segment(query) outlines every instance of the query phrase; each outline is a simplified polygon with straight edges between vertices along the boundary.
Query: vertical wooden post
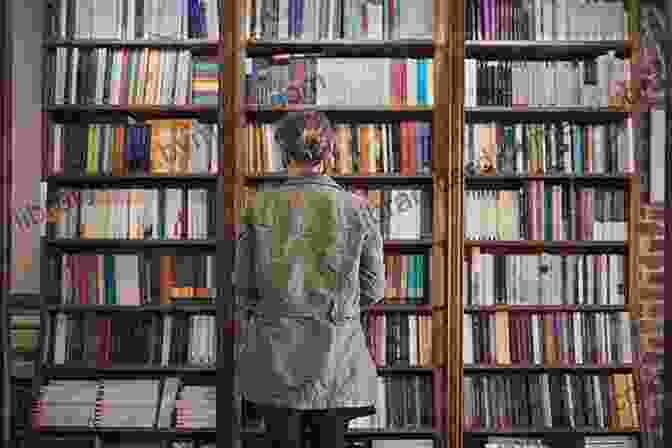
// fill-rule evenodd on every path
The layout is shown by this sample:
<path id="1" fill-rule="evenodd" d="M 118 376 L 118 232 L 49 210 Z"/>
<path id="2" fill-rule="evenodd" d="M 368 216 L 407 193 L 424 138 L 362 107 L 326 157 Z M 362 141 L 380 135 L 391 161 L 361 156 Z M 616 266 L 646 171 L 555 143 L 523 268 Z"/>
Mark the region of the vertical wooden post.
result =
<path id="1" fill-rule="evenodd" d="M 220 89 L 220 145 L 217 213 L 223 217 L 223 224 L 217 230 L 217 259 L 219 264 L 217 311 L 221 352 L 218 356 L 218 394 L 220 398 L 218 405 L 218 428 L 217 439 L 219 444 L 236 448 L 241 446 L 240 435 L 240 410 L 238 406 L 236 382 L 236 361 L 234 356 L 237 336 L 234 331 L 224 332 L 226 328 L 236 328 L 235 322 L 237 315 L 235 311 L 235 293 L 232 282 L 233 266 L 244 175 L 243 169 L 244 143 L 241 126 L 242 120 L 241 96 L 242 38 L 241 22 L 243 18 L 242 0 L 220 0 L 219 4 L 222 20 L 221 38 L 218 45 L 221 80 Z"/>

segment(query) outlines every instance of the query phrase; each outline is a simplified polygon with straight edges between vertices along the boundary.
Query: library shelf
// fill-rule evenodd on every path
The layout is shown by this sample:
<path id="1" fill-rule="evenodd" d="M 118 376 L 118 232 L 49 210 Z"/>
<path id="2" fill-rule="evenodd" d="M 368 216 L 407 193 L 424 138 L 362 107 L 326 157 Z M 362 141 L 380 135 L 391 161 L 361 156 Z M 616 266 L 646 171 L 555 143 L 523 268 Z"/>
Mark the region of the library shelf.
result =
<path id="1" fill-rule="evenodd" d="M 628 114 L 622 108 L 608 107 L 562 106 L 486 106 L 464 107 L 465 122 L 484 122 L 497 121 L 505 124 L 512 123 L 532 123 L 562 121 L 577 123 L 605 123 L 622 121 Z M 248 105 L 244 106 L 245 114 L 253 116 L 254 120 L 262 122 L 270 122 L 278 119 L 282 114 L 293 111 L 317 111 L 325 113 L 331 119 L 336 122 L 365 122 L 369 123 L 410 120 L 431 121 L 433 106 L 378 105 L 362 106 L 323 105 L 306 104 L 289 106 L 280 105 L 276 106 L 270 106 Z"/>
<path id="2" fill-rule="evenodd" d="M 406 303 L 384 303 L 380 304 L 363 307 L 362 312 L 377 314 L 392 313 L 431 314 L 433 310 L 431 305 Z"/>
<path id="3" fill-rule="evenodd" d="M 92 313 L 105 314 L 128 313 L 142 313 L 163 314 L 186 313 L 208 314 L 213 315 L 216 313 L 216 304 L 174 304 L 152 305 L 111 305 L 107 304 L 103 305 L 87 304 L 54 304 L 47 306 L 47 311 L 51 313 Z"/>
<path id="4" fill-rule="evenodd" d="M 154 39 L 150 40 L 142 39 L 129 40 L 109 39 L 46 39 L 43 44 L 44 48 L 50 49 L 62 47 L 79 48 L 101 48 L 105 47 L 112 48 L 149 48 L 172 49 L 179 49 L 196 51 L 215 50 L 219 47 L 219 42 L 205 39 Z"/>
<path id="5" fill-rule="evenodd" d="M 372 174 L 370 175 L 331 175 L 335 182 L 346 185 L 360 185 L 364 187 L 375 186 L 425 186 L 431 186 L 434 178 L 430 175 L 403 176 L 398 174 Z M 246 182 L 249 186 L 265 182 L 279 182 L 288 180 L 292 177 L 285 175 L 271 174 L 266 175 L 252 176 L 247 177 Z"/>
<path id="6" fill-rule="evenodd" d="M 485 122 L 496 121 L 503 124 L 524 123 L 546 123 L 562 121 L 585 124 L 590 123 L 594 124 L 601 123 L 618 122 L 623 121 L 627 114 L 624 110 L 618 108 L 602 107 L 572 106 L 538 106 L 519 105 L 515 106 L 477 106 L 464 108 L 466 122 Z"/>
<path id="7" fill-rule="evenodd" d="M 102 175 L 53 175 L 46 178 L 47 182 L 52 185 L 62 187 L 90 187 L 103 188 L 107 187 L 114 188 L 164 187 L 173 186 L 195 186 L 212 187 L 216 185 L 218 179 L 218 175 L 208 174 L 190 174 L 178 175 L 134 175 L 124 176 Z"/>
<path id="8" fill-rule="evenodd" d="M 249 57 L 265 57 L 288 54 L 295 55 L 306 55 L 312 57 L 349 57 L 372 58 L 432 58 L 434 51 L 434 45 L 431 39 L 389 40 L 372 40 L 368 41 L 356 40 L 319 40 L 315 41 L 303 40 L 251 40 L 247 42 L 245 50 Z"/>
<path id="9" fill-rule="evenodd" d="M 315 111 L 322 112 L 335 122 L 362 122 L 371 123 L 412 120 L 431 121 L 433 112 L 432 106 L 380 105 L 371 105 L 361 106 L 300 104 L 288 106 L 270 106 L 248 105 L 243 106 L 245 112 L 251 120 L 259 122 L 271 122 L 277 120 L 285 113 L 295 111 Z"/>
<path id="10" fill-rule="evenodd" d="M 76 122 L 84 119 L 88 122 L 104 122 L 110 118 L 129 117 L 140 122 L 152 119 L 187 118 L 196 118 L 203 121 L 216 122 L 218 110 L 217 106 L 199 105 L 185 105 L 181 106 L 167 105 L 104 105 L 100 104 L 80 105 L 63 104 L 65 105 L 49 105 L 44 108 L 45 112 L 49 113 L 55 122 Z"/>
<path id="11" fill-rule="evenodd" d="M 346 433 L 346 438 L 353 439 L 384 439 L 388 438 L 403 439 L 416 439 L 420 438 L 437 440 L 441 438 L 442 434 L 432 428 L 385 429 L 368 428 L 366 429 L 349 429 Z M 261 428 L 245 428 L 240 431 L 243 438 L 256 438 L 265 436 L 265 431 Z"/>
<path id="12" fill-rule="evenodd" d="M 464 365 L 464 373 L 493 373 L 502 374 L 513 373 L 517 374 L 524 373 L 539 373 L 546 372 L 569 373 L 631 373 L 633 369 L 633 365 L 582 365 L 578 364 L 564 365 L 533 365 L 529 364 L 521 365 Z"/>
<path id="13" fill-rule="evenodd" d="M 383 243 L 384 249 L 402 252 L 415 252 L 419 250 L 427 249 L 432 247 L 434 243 L 431 238 L 423 238 L 419 239 L 397 240 L 385 240 Z"/>
<path id="14" fill-rule="evenodd" d="M 623 253 L 628 250 L 628 241 L 549 241 L 527 240 L 516 241 L 494 240 L 465 240 L 464 245 L 465 249 L 478 248 L 484 253 L 504 253 L 508 254 L 519 253 L 525 254 L 542 253 L 578 254 L 595 253 L 605 254 L 618 253 Z"/>
<path id="15" fill-rule="evenodd" d="M 68 239 L 63 239 L 48 239 L 44 242 L 51 248 L 59 249 L 66 252 L 93 251 L 128 252 L 129 251 L 133 252 L 145 249 L 169 249 L 192 250 L 216 250 L 216 240 L 212 239 L 175 239 L 169 240 L 147 239 Z"/>
<path id="16" fill-rule="evenodd" d="M 575 175 L 571 174 L 543 174 L 527 175 L 505 174 L 494 174 L 492 175 L 469 175 L 465 176 L 465 185 L 467 189 L 487 188 L 504 189 L 520 189 L 527 181 L 543 181 L 548 184 L 560 184 L 562 185 L 571 184 L 583 186 L 606 186 L 614 188 L 624 189 L 630 179 L 628 175 L 616 174 L 612 175 L 604 174 Z"/>
<path id="17" fill-rule="evenodd" d="M 65 426 L 53 427 L 46 426 L 34 429 L 40 433 L 55 434 L 82 434 L 80 435 L 93 434 L 102 436 L 109 435 L 117 435 L 124 434 L 127 438 L 131 433 L 134 438 L 136 436 L 144 438 L 166 438 L 177 437 L 187 435 L 189 436 L 212 437 L 216 436 L 216 428 L 196 428 L 190 429 L 131 427 L 99 427 L 75 426 L 69 427 Z"/>
<path id="18" fill-rule="evenodd" d="M 118 377 L 139 376 L 144 378 L 151 377 L 162 377 L 172 375 L 182 376 L 217 375 L 217 368 L 213 366 L 165 366 L 138 364 L 132 365 L 125 365 L 121 364 L 105 367 L 98 367 L 94 360 L 92 363 L 78 362 L 70 362 L 66 365 L 45 365 L 43 368 L 43 375 L 49 378 L 70 379 L 76 378 L 83 379 L 109 377 Z"/>
<path id="19" fill-rule="evenodd" d="M 377 370 L 379 374 L 388 375 L 396 374 L 409 375 L 428 374 L 432 374 L 436 369 L 431 367 L 419 366 L 388 366 L 384 367 L 378 367 Z"/>
<path id="20" fill-rule="evenodd" d="M 622 429 L 600 428 L 574 428 L 570 427 L 552 428 L 545 427 L 543 428 L 533 428 L 526 427 L 522 428 L 502 428 L 480 429 L 465 429 L 464 434 L 469 435 L 500 436 L 542 436 L 554 434 L 571 433 L 586 435 L 635 435 L 641 432 L 639 428 Z"/>
<path id="21" fill-rule="evenodd" d="M 511 312 L 547 312 L 551 313 L 556 312 L 612 312 L 627 311 L 628 307 L 624 305 L 572 305 L 568 304 L 564 305 L 527 305 L 505 304 L 499 304 L 497 305 L 465 305 L 464 309 L 464 313 L 494 312 L 500 311 Z"/>
<path id="22" fill-rule="evenodd" d="M 249 39 L 245 49 L 248 57 L 264 57 L 288 54 L 295 55 L 308 55 L 312 57 L 351 57 L 382 58 L 432 58 L 435 47 L 431 39 L 353 41 L 349 40 L 259 40 Z M 476 58 L 480 59 L 571 60 L 595 57 L 613 50 L 618 57 L 622 57 L 630 51 L 629 41 L 617 40 L 585 41 L 504 41 L 468 40 L 465 44 L 465 58 Z"/>
<path id="23" fill-rule="evenodd" d="M 628 54 L 631 47 L 629 41 L 617 40 L 584 41 L 580 40 L 527 41 L 521 40 L 508 41 L 504 40 L 492 41 L 484 40 L 466 40 L 465 45 L 465 58 L 475 58 L 481 60 L 495 59 L 500 60 L 523 59 L 528 60 L 572 60 L 596 57 L 613 50 L 618 58 Z"/>

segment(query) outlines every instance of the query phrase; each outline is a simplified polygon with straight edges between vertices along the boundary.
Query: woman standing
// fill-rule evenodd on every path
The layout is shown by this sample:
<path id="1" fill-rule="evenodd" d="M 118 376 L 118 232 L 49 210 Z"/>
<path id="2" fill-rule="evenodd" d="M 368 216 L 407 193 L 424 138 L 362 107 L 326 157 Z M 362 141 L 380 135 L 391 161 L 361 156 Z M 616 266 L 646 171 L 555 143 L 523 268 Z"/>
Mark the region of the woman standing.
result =
<path id="1" fill-rule="evenodd" d="M 383 243 L 379 229 L 365 201 L 346 191 L 323 172 L 334 155 L 334 131 L 325 115 L 313 112 L 289 113 L 276 127 L 276 138 L 285 158 L 289 180 L 258 192 L 253 205 L 244 211 L 237 248 L 234 281 L 239 299 L 250 315 L 239 361 L 239 382 L 244 398 L 258 405 L 266 424 L 269 447 L 296 448 L 303 447 L 304 425 L 312 425 L 312 448 L 343 448 L 348 419 L 375 413 L 377 394 L 377 371 L 367 348 L 360 318 L 360 308 L 381 301 L 384 293 Z"/>

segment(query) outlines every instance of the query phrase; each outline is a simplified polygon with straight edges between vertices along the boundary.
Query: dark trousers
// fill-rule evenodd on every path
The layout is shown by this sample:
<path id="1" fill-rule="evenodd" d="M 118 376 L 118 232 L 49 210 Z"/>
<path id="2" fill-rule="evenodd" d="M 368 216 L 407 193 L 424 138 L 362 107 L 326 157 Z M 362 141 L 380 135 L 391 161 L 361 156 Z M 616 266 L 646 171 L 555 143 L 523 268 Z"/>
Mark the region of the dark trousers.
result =
<path id="1" fill-rule="evenodd" d="M 345 448 L 345 435 L 348 421 L 344 415 L 327 411 L 303 411 L 294 409 L 271 407 L 264 407 L 261 411 L 267 430 L 265 448 L 305 448 L 308 441 L 310 448 Z M 306 426 L 310 426 L 311 434 L 306 434 Z"/>

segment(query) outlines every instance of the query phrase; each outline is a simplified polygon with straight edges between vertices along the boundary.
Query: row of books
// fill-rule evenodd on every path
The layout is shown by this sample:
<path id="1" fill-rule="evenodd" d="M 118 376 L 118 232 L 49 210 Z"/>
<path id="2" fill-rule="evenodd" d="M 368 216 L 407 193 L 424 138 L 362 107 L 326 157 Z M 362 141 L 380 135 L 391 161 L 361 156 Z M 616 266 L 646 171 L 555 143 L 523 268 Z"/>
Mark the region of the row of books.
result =
<path id="1" fill-rule="evenodd" d="M 544 313 L 512 313 L 502 311 L 493 313 L 464 314 L 464 364 L 528 365 L 578 365 L 589 364 L 594 365 L 633 364 L 633 327 L 628 312 L 600 313 L 564 312 Z"/>
<path id="2" fill-rule="evenodd" d="M 395 367 L 399 366 L 418 367 L 432 367 L 432 324 L 430 315 L 420 315 L 396 313 L 388 313 L 386 314 L 369 314 L 365 319 L 364 323 L 368 346 L 374 363 L 380 367 Z"/>
<path id="3" fill-rule="evenodd" d="M 576 124 L 564 122 L 530 123 L 507 125 L 499 123 L 466 123 L 464 129 L 464 159 L 467 166 L 474 165 L 481 169 L 476 169 L 476 174 L 482 170 L 499 174 L 614 174 L 632 171 L 634 164 L 634 148 L 630 139 L 629 121 L 604 124 Z"/>
<path id="4" fill-rule="evenodd" d="M 464 262 L 463 278 L 464 282 L 464 304 L 470 306 L 490 306 L 503 304 L 516 305 L 625 305 L 625 257 L 621 254 L 587 254 L 559 255 L 545 253 L 541 255 L 500 255 L 481 253 L 477 247 L 469 250 Z"/>
<path id="5" fill-rule="evenodd" d="M 427 277 L 432 268 L 429 264 L 430 259 L 428 255 L 422 254 L 416 255 L 394 254 L 385 254 L 384 258 L 386 281 L 385 296 L 385 301 L 389 303 L 428 304 L 428 284 Z"/>
<path id="6" fill-rule="evenodd" d="M 528 181 L 524 187 L 517 190 L 465 190 L 465 207 L 464 222 L 466 239 L 505 240 L 530 240 L 625 241 L 628 237 L 628 227 L 625 214 L 624 191 L 590 187 L 549 185 L 542 181 Z"/>
<path id="7" fill-rule="evenodd" d="M 373 1 L 360 2 L 328 0 L 259 0 L 245 3 L 249 17 L 246 26 L 247 31 L 261 40 L 280 39 L 305 40 L 336 40 L 340 39 L 351 40 L 432 38 L 432 0 L 399 0 L 389 4 Z"/>
<path id="8" fill-rule="evenodd" d="M 59 47 L 48 57 L 49 71 L 54 74 L 48 86 L 48 103 L 58 105 L 73 104 L 119 105 L 123 106 L 142 105 L 218 105 L 220 65 L 210 57 L 193 55 L 190 50 L 183 50 L 148 48 L 143 49 L 123 48 L 99 48 Z"/>
<path id="9" fill-rule="evenodd" d="M 205 189 L 193 188 L 138 189 L 103 190 L 84 189 L 77 192 L 80 197 L 79 206 L 62 209 L 56 220 L 47 226 L 47 233 L 50 238 L 76 238 L 151 239 L 206 239 L 215 234 L 214 215 L 214 192 Z M 65 194 L 72 190 L 58 190 L 57 195 Z"/>
<path id="10" fill-rule="evenodd" d="M 375 222 L 380 225 L 381 234 L 384 239 L 419 239 L 429 237 L 432 232 L 432 197 L 431 192 L 421 189 L 369 189 L 356 186 L 347 186 L 346 189 L 368 201 Z"/>
<path id="11" fill-rule="evenodd" d="M 570 61 L 502 61 L 466 59 L 464 64 L 465 76 L 465 107 L 484 106 L 569 106 L 606 107 L 610 105 L 610 97 L 616 97 L 615 83 L 624 81 L 630 70 L 628 62 L 615 57 L 615 52 L 611 51 L 592 60 Z"/>
<path id="12" fill-rule="evenodd" d="M 112 379 L 108 378 L 96 380 L 64 380 L 52 379 L 46 384 L 40 387 L 40 394 L 33 404 L 33 423 L 36 428 L 73 426 L 80 427 L 113 428 L 127 427 L 132 428 L 174 428 L 178 429 L 209 428 L 216 428 L 215 400 L 216 386 L 183 384 L 181 378 L 167 377 L 162 379 Z"/>
<path id="13" fill-rule="evenodd" d="M 194 314 L 165 315 L 162 319 L 146 316 L 129 318 L 122 315 L 111 317 L 87 317 L 80 314 L 69 315 L 65 313 L 57 313 L 53 318 L 53 333 L 47 335 L 50 344 L 47 356 L 49 364 L 66 366 L 84 364 L 99 367 L 108 367 L 118 363 L 129 365 L 145 365 L 212 366 L 216 360 L 216 343 L 215 316 Z"/>
<path id="14" fill-rule="evenodd" d="M 215 255 L 186 254 L 162 255 L 155 253 L 131 254 L 65 254 L 52 261 L 50 278 L 59 285 L 61 304 L 91 304 L 135 306 L 157 304 L 168 304 L 172 301 L 188 301 L 190 297 L 205 300 L 215 297 Z"/>
<path id="15" fill-rule="evenodd" d="M 622 1 L 606 2 L 584 2 L 572 0 L 555 1 L 547 0 L 467 0 L 465 4 L 465 18 L 466 38 L 472 40 L 620 40 L 626 37 L 626 18 L 629 14 Z"/>
<path id="16" fill-rule="evenodd" d="M 513 375 L 467 374 L 464 378 L 464 404 L 465 430 L 471 430 L 483 428 L 502 429 L 510 427 L 565 428 L 589 427 L 594 428 L 633 429 L 639 427 L 639 405 L 635 391 L 632 374 L 597 374 L 580 375 L 569 373 L 560 374 L 552 373 Z"/>
<path id="17" fill-rule="evenodd" d="M 376 404 L 376 414 L 350 420 L 349 427 L 354 429 L 369 428 L 407 429 L 418 428 L 430 428 L 435 424 L 434 397 L 432 375 L 394 375 L 392 376 L 378 378 L 378 400 Z"/>
<path id="18" fill-rule="evenodd" d="M 64 124 L 52 123 L 49 128 L 50 159 L 49 163 L 51 175 L 109 175 L 122 176 L 131 174 L 174 175 L 216 173 L 219 157 L 219 129 L 216 124 L 204 123 L 197 120 L 150 120 L 141 125 L 111 124 Z"/>
<path id="19" fill-rule="evenodd" d="M 279 61 L 257 58 L 247 60 L 245 91 L 246 103 L 263 106 L 287 104 L 287 91 L 290 83 L 302 86 L 304 95 L 302 103 L 329 106 L 365 107 L 370 106 L 432 106 L 434 96 L 433 61 L 429 59 L 344 58 L 323 58 L 288 56 Z M 357 89 L 352 89 L 352 84 L 357 85 Z M 345 78 L 344 73 L 350 74 Z"/>
<path id="20" fill-rule="evenodd" d="M 173 39 L 204 38 L 215 40 L 219 38 L 220 14 L 217 1 L 211 0 L 59 0 L 48 21 L 48 34 L 56 38 L 67 39 L 122 39 L 126 40 L 143 39 Z"/>
<path id="21" fill-rule="evenodd" d="M 391 173 L 398 173 L 402 175 L 429 175 L 431 171 L 432 149 L 432 134 L 431 123 L 416 121 L 400 121 L 402 122 L 373 124 L 361 123 L 353 124 L 335 123 L 335 156 L 333 165 L 329 167 L 329 175 L 361 175 Z M 274 125 L 261 124 L 247 127 L 247 140 L 248 146 L 247 169 L 249 174 L 259 174 L 273 172 L 284 169 L 280 148 L 275 140 Z"/>

